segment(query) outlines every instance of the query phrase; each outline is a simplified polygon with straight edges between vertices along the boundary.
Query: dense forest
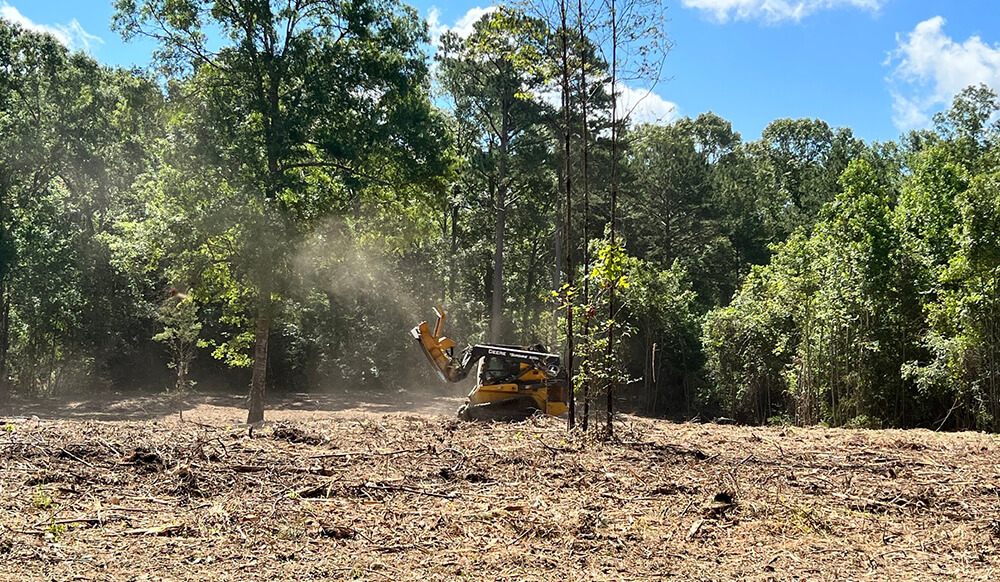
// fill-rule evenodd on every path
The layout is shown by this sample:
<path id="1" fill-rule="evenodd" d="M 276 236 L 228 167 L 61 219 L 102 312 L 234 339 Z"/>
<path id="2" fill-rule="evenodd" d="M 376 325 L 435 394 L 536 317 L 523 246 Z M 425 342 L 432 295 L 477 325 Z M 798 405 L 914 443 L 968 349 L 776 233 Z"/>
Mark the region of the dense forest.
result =
<path id="1" fill-rule="evenodd" d="M 816 119 L 776 119 L 752 142 L 712 112 L 656 125 L 633 123 L 615 96 L 624 81 L 655 73 L 670 43 L 651 16 L 659 7 L 635 2 L 502 8 L 486 13 L 467 37 L 447 32 L 434 47 L 416 11 L 393 1 L 275 3 L 261 0 L 117 0 L 114 27 L 126 38 L 149 37 L 158 43 L 150 70 L 111 69 L 47 36 L 0 21 L 0 399 L 96 391 L 219 389 L 250 393 L 258 403 L 266 390 L 412 389 L 435 381 L 406 332 L 441 302 L 450 314 L 448 334 L 464 343 L 489 340 L 572 352 L 577 397 L 591 415 L 607 401 L 657 417 L 726 416 L 742 422 L 826 423 L 843 426 L 1000 430 L 1000 137 L 998 96 L 985 86 L 967 88 L 925 129 L 886 143 L 868 143 Z"/>

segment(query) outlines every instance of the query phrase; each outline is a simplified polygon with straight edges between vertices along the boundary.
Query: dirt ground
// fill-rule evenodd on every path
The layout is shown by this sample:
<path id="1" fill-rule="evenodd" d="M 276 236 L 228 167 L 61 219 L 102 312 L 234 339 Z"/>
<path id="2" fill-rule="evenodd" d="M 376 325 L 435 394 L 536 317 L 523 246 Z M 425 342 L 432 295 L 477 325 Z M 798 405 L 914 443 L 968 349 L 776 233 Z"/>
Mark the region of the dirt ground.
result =
<path id="1" fill-rule="evenodd" d="M 608 443 L 582 433 L 567 433 L 562 420 L 541 417 L 514 424 L 468 424 L 451 417 L 461 398 L 394 393 L 357 402 L 346 396 L 299 395 L 272 402 L 266 427 L 251 430 L 239 423 L 244 417 L 242 398 L 206 397 L 25 404 L 0 412 L 0 580 L 505 580 L 992 580 L 1000 578 L 997 544 L 1000 539 L 1000 440 L 985 434 L 681 424 L 628 417 L 616 426 L 618 438 Z"/>

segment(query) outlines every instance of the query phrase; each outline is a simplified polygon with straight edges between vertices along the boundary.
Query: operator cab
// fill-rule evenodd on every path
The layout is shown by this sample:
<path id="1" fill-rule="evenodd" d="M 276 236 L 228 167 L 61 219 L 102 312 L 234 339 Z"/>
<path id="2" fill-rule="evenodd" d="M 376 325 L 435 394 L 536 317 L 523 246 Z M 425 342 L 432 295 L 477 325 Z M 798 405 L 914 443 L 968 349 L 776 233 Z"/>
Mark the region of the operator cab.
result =
<path id="1" fill-rule="evenodd" d="M 523 369 L 527 366 L 516 361 L 501 357 L 495 356 L 485 356 L 480 361 L 478 375 L 480 385 L 490 385 L 502 383 L 509 383 L 520 374 Z"/>
<path id="2" fill-rule="evenodd" d="M 524 378 L 525 373 L 534 368 L 532 365 L 507 357 L 488 354 L 481 358 L 478 365 L 478 377 L 480 385 L 490 385 L 506 383 L 514 383 Z M 502 346 L 508 348 L 543 353 L 548 353 L 543 344 L 536 344 L 525 348 L 514 346 Z M 535 374 L 528 374 L 535 380 Z"/>

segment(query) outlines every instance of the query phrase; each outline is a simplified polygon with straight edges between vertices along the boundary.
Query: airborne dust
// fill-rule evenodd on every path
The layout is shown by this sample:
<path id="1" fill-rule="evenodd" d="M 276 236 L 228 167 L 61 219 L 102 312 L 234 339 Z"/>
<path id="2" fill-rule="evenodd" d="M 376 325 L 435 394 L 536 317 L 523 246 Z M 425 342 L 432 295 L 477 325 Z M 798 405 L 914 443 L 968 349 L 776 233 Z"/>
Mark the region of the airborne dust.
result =
<path id="1" fill-rule="evenodd" d="M 310 389 L 317 396 L 355 401 L 360 409 L 401 411 L 453 415 L 473 385 L 471 378 L 461 383 L 445 383 L 432 369 L 410 335 L 410 329 L 423 320 L 433 321 L 435 305 L 445 296 L 447 282 L 439 278 L 434 261 L 447 260 L 432 248 L 401 252 L 406 235 L 388 236 L 384 232 L 367 234 L 349 225 L 342 219 L 330 219 L 321 224 L 306 240 L 292 263 L 295 276 L 301 287 L 321 296 L 321 302 L 332 313 L 341 314 L 325 333 L 319 332 L 327 342 L 327 357 L 317 364 L 315 377 L 309 379 Z M 455 339 L 459 349 L 480 338 L 466 337 L 462 331 L 461 320 L 469 321 L 468 306 L 446 306 L 449 315 L 445 325 L 446 334 Z"/>

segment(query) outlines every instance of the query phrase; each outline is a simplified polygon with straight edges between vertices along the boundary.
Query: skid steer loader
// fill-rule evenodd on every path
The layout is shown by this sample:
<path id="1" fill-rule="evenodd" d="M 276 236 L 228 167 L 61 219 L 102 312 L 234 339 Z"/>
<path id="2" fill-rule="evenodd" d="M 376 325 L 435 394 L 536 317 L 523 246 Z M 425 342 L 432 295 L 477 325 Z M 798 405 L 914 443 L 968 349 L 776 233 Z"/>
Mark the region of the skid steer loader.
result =
<path id="1" fill-rule="evenodd" d="M 477 383 L 469 394 L 467 403 L 459 409 L 458 414 L 462 420 L 503 421 L 523 420 L 539 412 L 557 416 L 567 412 L 566 399 L 568 388 L 567 374 L 560 366 L 560 356 L 548 352 L 540 345 L 527 347 L 490 344 L 479 344 L 468 347 L 456 357 L 454 341 L 442 335 L 445 313 L 439 304 L 435 310 L 437 318 L 433 330 L 426 321 L 411 329 L 411 334 L 441 377 L 448 382 L 459 382 L 465 379 L 473 368 L 477 367 Z"/>

